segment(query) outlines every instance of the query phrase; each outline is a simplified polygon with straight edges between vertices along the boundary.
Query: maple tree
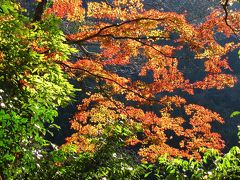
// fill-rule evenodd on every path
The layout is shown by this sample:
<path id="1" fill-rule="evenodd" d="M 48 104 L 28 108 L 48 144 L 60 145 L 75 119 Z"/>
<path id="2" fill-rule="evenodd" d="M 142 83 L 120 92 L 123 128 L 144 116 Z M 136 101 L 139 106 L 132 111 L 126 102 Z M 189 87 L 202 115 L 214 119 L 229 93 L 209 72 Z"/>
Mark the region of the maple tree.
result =
<path id="1" fill-rule="evenodd" d="M 223 149 L 224 143 L 219 134 L 212 131 L 211 126 L 212 121 L 224 122 L 220 115 L 199 105 L 187 103 L 186 99 L 177 95 L 180 90 L 194 96 L 195 89 L 222 89 L 226 87 L 233 87 L 238 79 L 229 73 L 231 69 L 226 58 L 227 53 L 239 47 L 239 43 L 230 42 L 223 45 L 218 42 L 215 37 L 216 31 L 228 37 L 239 32 L 239 12 L 233 12 L 226 17 L 224 10 L 215 10 L 207 17 L 205 22 L 200 24 L 189 24 L 183 15 L 172 12 L 162 12 L 154 9 L 144 10 L 144 2 L 140 0 L 119 0 L 96 2 L 87 2 L 87 8 L 82 7 L 82 2 L 78 0 L 54 0 L 52 6 L 46 10 L 44 15 L 53 14 L 69 21 L 80 22 L 78 29 L 74 32 L 66 34 L 66 44 L 77 44 L 82 53 L 76 62 L 65 61 L 61 65 L 73 76 L 82 81 L 87 78 L 92 78 L 95 82 L 95 91 L 87 92 L 87 96 L 78 107 L 78 111 L 71 121 L 72 127 L 77 132 L 67 139 L 67 144 L 76 145 L 77 152 L 94 151 L 101 145 L 101 137 L 105 134 L 111 136 L 118 128 L 122 132 L 127 131 L 125 138 L 126 145 L 142 144 L 138 152 L 141 157 L 145 160 L 154 162 L 159 156 L 167 153 L 173 156 L 179 156 L 200 158 L 200 152 L 199 148 L 204 147 L 208 148 Z M 204 65 L 204 78 L 193 82 L 186 78 L 179 68 L 179 61 L 177 53 L 187 46 L 194 55 L 193 61 L 202 61 Z M 135 61 L 144 61 L 139 68 L 138 80 L 133 80 L 128 76 L 113 71 L 113 67 L 127 66 Z M 180 139 L 177 147 L 172 147 L 167 141 L 174 137 Z M 148 72 L 153 72 L 151 83 L 144 81 L 139 77 L 147 76 Z M 173 114 L 176 109 L 183 109 L 185 118 Z M 146 106 L 159 108 L 154 111 L 146 111 Z M 172 136 L 167 136 L 167 131 L 172 131 Z M 124 129 L 120 124 L 124 123 Z M 141 133 L 141 137 L 136 135 Z"/>
<path id="2" fill-rule="evenodd" d="M 163 177 L 225 177 L 230 173 L 237 177 L 239 173 L 239 148 L 235 147 L 224 157 L 220 156 L 218 152 L 206 149 L 213 148 L 219 150 L 224 149 L 224 142 L 219 134 L 212 131 L 212 121 L 224 123 L 223 119 L 219 114 L 199 105 L 188 102 L 187 96 L 193 96 L 197 90 L 220 89 L 227 87 L 233 87 L 237 80 L 231 73 L 231 68 L 228 62 L 227 54 L 238 48 L 240 44 L 229 37 L 239 35 L 239 11 L 229 11 L 229 7 L 234 1 L 222 1 L 222 9 L 213 10 L 203 23 L 191 24 L 186 19 L 186 14 L 181 14 L 146 8 L 143 0 L 116 0 L 96 2 L 92 1 L 83 2 L 79 0 L 38 0 L 34 2 L 35 11 L 30 15 L 17 2 L 26 2 L 22 0 L 0 0 L 0 139 L 0 178 L 20 179 L 29 178 L 34 178 L 87 177 L 103 178 L 108 175 L 117 179 L 124 177 L 146 177 L 150 174 Z M 82 89 L 82 94 L 85 98 L 81 101 L 75 114 L 70 122 L 75 132 L 60 149 L 51 151 L 47 148 L 55 148 L 45 137 L 51 127 L 56 127 L 53 118 L 57 116 L 57 108 L 65 105 L 73 99 L 73 92 L 77 90 L 69 82 L 69 77 L 78 81 Z M 201 64 L 202 74 L 197 79 L 188 77 L 182 67 L 189 62 L 194 66 Z M 144 163 L 138 163 L 124 150 L 135 148 Z M 219 34 L 226 36 L 229 41 L 224 44 L 216 39 Z M 187 49 L 188 57 L 184 59 L 178 55 Z M 190 161 L 176 158 L 176 155 L 190 159 Z M 208 163 L 215 165 L 209 168 Z M 212 174 L 207 175 L 209 169 Z M 71 59 L 67 60 L 71 54 Z M 204 160 L 198 162 L 200 158 Z"/>
<path id="3" fill-rule="evenodd" d="M 24 16 L 24 10 L 12 0 L 0 1 L 0 36 L 1 40 L 0 47 L 0 88 L 1 124 L 0 135 L 3 140 L 0 145 L 1 149 L 0 172 L 10 177 L 18 176 L 23 172 L 31 171 L 31 167 L 39 165 L 39 155 L 46 153 L 43 148 L 49 145 L 44 136 L 47 131 L 44 124 L 53 122 L 53 117 L 57 116 L 56 108 L 65 105 L 73 96 L 74 87 L 67 81 L 67 75 L 81 83 L 85 97 L 78 106 L 78 110 L 71 121 L 71 125 L 75 132 L 62 147 L 63 150 L 69 149 L 78 152 L 96 152 L 102 149 L 109 139 L 130 147 L 135 146 L 143 161 L 156 162 L 158 158 L 166 153 L 171 157 L 179 156 L 200 159 L 202 153 L 208 148 L 214 148 L 220 150 L 224 148 L 224 142 L 219 134 L 212 131 L 211 125 L 213 121 L 224 122 L 219 114 L 196 104 L 188 103 L 184 95 L 188 94 L 192 96 L 197 89 L 222 89 L 226 87 L 233 87 L 237 80 L 232 74 L 226 54 L 239 47 L 240 43 L 229 40 L 227 44 L 220 44 L 216 39 L 216 33 L 229 37 L 233 34 L 238 35 L 239 29 L 239 12 L 229 12 L 224 3 L 223 10 L 214 10 L 202 24 L 190 24 L 183 15 L 172 12 L 165 12 L 154 9 L 145 10 L 144 1 L 138 0 L 119 0 L 83 3 L 79 0 L 59 0 L 51 1 L 43 0 L 37 1 L 35 12 L 30 19 Z M 179 57 L 178 53 L 187 48 L 194 55 L 193 62 L 202 62 L 204 71 L 201 79 L 196 80 L 188 79 L 182 70 L 180 65 L 186 60 Z M 131 75 L 129 71 L 119 72 L 122 67 L 130 67 L 138 62 L 137 71 L 139 75 Z M 61 18 L 63 32 L 59 29 L 58 24 Z M 70 46 L 76 47 L 80 51 L 76 53 Z M 72 55 L 72 59 L 67 61 L 68 55 Z M 92 85 L 84 87 L 84 83 Z M 10 169 L 16 169 L 15 173 Z"/>

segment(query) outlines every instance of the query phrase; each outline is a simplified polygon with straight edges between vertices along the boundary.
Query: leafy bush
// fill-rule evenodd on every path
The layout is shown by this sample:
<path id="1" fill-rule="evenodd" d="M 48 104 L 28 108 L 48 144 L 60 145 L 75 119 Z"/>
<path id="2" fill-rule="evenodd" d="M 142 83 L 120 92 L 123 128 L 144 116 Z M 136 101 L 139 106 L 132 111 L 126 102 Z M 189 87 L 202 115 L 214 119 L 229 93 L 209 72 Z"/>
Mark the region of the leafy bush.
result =
<path id="1" fill-rule="evenodd" d="M 40 155 L 49 144 L 44 138 L 47 132 L 47 124 L 53 126 L 54 117 L 58 116 L 57 107 L 66 105 L 74 95 L 74 88 L 68 81 L 67 76 L 62 70 L 60 66 L 56 61 L 66 60 L 68 56 L 74 50 L 67 45 L 63 44 L 64 38 L 62 31 L 58 27 L 58 20 L 53 17 L 49 17 L 43 22 L 33 22 L 22 14 L 22 10 L 19 5 L 8 1 L 1 2 L 0 23 L 0 120 L 0 172 L 10 179 L 20 178 L 29 171 L 32 166 L 36 166 Z"/>

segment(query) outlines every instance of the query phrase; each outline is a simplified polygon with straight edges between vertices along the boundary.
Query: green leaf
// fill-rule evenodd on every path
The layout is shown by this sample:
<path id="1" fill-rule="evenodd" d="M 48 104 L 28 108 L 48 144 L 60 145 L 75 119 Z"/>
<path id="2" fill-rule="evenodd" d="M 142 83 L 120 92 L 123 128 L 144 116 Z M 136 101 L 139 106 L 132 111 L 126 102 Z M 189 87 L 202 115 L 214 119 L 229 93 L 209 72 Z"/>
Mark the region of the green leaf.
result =
<path id="1" fill-rule="evenodd" d="M 9 6 L 4 4 L 0 7 L 1 8 L 3 13 L 8 14 L 9 14 L 9 10 L 8 12 Z"/>
<path id="2" fill-rule="evenodd" d="M 51 128 L 60 129 L 62 128 L 58 125 L 56 124 L 52 124 L 48 127 Z"/>
<path id="3" fill-rule="evenodd" d="M 14 156 L 10 154 L 6 154 L 3 158 L 7 160 L 7 161 L 11 161 L 15 160 L 15 156 Z"/>
<path id="4" fill-rule="evenodd" d="M 149 172 L 145 174 L 144 173 L 144 178 L 146 178 L 153 172 Z"/>
<path id="5" fill-rule="evenodd" d="M 235 111 L 229 116 L 232 118 L 240 114 L 240 111 Z"/>

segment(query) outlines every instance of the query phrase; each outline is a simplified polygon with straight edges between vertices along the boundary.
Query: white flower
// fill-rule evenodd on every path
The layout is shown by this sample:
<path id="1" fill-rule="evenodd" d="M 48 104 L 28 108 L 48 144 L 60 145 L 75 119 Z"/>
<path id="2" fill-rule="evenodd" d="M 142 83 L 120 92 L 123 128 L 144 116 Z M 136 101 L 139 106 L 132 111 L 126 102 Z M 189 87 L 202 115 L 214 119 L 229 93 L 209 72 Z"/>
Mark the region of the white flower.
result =
<path id="1" fill-rule="evenodd" d="M 33 150 L 33 154 L 38 158 L 36 159 L 39 159 L 43 157 L 42 153 L 41 155 L 39 150 Z"/>
<path id="2" fill-rule="evenodd" d="M 111 155 L 115 158 L 118 156 L 116 155 L 118 154 L 114 153 Z"/>
<path id="3" fill-rule="evenodd" d="M 126 168 L 127 170 L 132 171 L 134 169 L 131 167 Z"/>
<path id="4" fill-rule="evenodd" d="M 4 92 L 1 88 L 0 91 L 0 93 L 3 93 Z"/>
<path id="5" fill-rule="evenodd" d="M 108 178 L 104 177 L 100 180 L 108 180 L 106 179 Z"/>
<path id="6" fill-rule="evenodd" d="M 209 178 L 208 177 L 206 174 L 204 177 L 203 175 L 203 178 L 204 180 Z"/>
<path id="7" fill-rule="evenodd" d="M 3 109 L 4 108 L 7 106 L 2 102 L 0 105 Z"/>
<path id="8" fill-rule="evenodd" d="M 209 173 L 207 174 L 212 175 L 212 172 L 210 171 L 207 172 Z"/>

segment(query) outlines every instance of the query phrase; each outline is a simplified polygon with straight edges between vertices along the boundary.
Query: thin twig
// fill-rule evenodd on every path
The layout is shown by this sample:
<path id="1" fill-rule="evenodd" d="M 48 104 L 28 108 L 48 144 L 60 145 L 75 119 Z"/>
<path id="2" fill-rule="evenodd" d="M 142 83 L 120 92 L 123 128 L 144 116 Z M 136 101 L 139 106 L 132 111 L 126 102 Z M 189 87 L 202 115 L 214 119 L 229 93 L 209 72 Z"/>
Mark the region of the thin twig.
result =
<path id="1" fill-rule="evenodd" d="M 235 36 L 236 36 L 239 40 L 238 35 L 236 31 L 228 22 L 229 12 L 228 13 L 229 0 L 225 0 L 225 1 L 222 5 L 223 9 L 225 13 L 225 15 L 224 20 L 227 26 L 231 29 Z"/>
<path id="2" fill-rule="evenodd" d="M 129 23 L 138 22 L 143 20 L 147 20 L 160 21 L 164 20 L 166 18 L 154 18 L 142 17 L 144 18 L 139 18 L 125 21 L 121 23 L 113 24 L 106 26 L 100 29 L 99 30 L 99 31 L 94 34 L 88 36 L 81 39 L 75 40 L 71 40 L 73 39 L 66 38 L 67 41 L 65 42 L 68 44 L 76 44 L 81 43 L 83 42 L 99 36 L 100 36 L 103 31 L 107 29 L 115 27 L 119 27 Z"/>
<path id="3" fill-rule="evenodd" d="M 103 79 L 109 81 L 110 81 L 116 84 L 123 89 L 129 91 L 127 92 L 131 92 L 143 99 L 150 102 L 154 102 L 158 104 L 159 104 L 159 101 L 155 99 L 151 98 L 148 98 L 138 92 L 137 92 L 133 90 L 128 87 L 122 85 L 116 81 L 110 78 L 102 76 L 98 74 L 96 74 L 80 67 L 76 67 L 70 66 L 70 65 L 63 62 L 56 62 L 59 63 L 61 65 L 62 65 L 70 69 L 73 69 L 82 71 L 87 73 L 99 79 Z"/>

